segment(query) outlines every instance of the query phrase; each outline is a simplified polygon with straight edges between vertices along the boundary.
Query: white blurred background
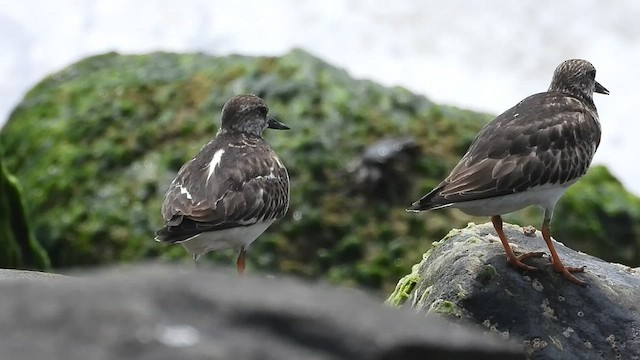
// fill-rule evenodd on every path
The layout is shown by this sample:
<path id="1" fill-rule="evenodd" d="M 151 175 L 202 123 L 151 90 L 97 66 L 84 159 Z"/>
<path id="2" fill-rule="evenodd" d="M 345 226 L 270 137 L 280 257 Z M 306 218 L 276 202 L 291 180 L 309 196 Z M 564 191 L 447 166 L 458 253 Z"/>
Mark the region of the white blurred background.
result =
<path id="1" fill-rule="evenodd" d="M 106 52 L 141 53 L 158 50 L 182 52 L 198 51 L 213 54 L 279 55 L 295 47 L 302 48 L 350 72 L 353 77 L 371 79 L 386 85 L 400 85 L 438 102 L 498 114 L 528 95 L 547 89 L 554 68 L 564 59 L 579 57 L 591 61 L 598 70 L 597 80 L 611 91 L 611 96 L 595 95 L 604 133 L 595 162 L 605 164 L 635 193 L 640 194 L 640 140 L 640 126 L 636 121 L 640 91 L 634 84 L 640 77 L 640 2 L 631 0 L 609 1 L 585 0 L 456 1 L 416 0 L 392 1 L 374 0 L 255 0 L 233 1 L 211 0 L 51 0 L 0 0 L 0 127 L 27 90 L 45 76 L 87 56 Z"/>

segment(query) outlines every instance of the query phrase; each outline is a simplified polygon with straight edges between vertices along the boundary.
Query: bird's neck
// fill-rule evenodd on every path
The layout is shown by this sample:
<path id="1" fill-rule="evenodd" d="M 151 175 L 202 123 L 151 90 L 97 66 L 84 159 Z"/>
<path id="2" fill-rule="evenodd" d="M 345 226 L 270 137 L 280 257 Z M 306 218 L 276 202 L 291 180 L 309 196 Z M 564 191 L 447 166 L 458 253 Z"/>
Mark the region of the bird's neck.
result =
<path id="1" fill-rule="evenodd" d="M 581 88 L 577 88 L 562 86 L 563 87 L 558 86 L 552 83 L 548 91 L 551 92 L 558 92 L 569 95 L 576 98 L 593 110 L 597 110 L 596 109 L 593 99 L 593 95 L 592 93 Z"/>
<path id="2" fill-rule="evenodd" d="M 228 135 L 241 136 L 249 138 L 261 138 L 261 131 L 252 131 L 255 129 L 248 129 L 244 128 L 240 129 L 230 128 L 220 128 L 218 132 L 217 136 L 224 135 Z"/>

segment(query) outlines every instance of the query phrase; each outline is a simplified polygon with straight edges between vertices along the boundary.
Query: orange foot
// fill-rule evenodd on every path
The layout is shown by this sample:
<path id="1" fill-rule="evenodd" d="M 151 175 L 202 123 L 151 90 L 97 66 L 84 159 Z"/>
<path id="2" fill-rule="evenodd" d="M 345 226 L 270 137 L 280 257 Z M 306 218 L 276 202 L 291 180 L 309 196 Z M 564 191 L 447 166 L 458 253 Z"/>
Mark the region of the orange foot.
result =
<path id="1" fill-rule="evenodd" d="M 578 285 L 582 286 L 586 286 L 587 284 L 586 282 L 575 277 L 572 273 L 577 272 L 584 272 L 585 267 L 567 267 L 563 265 L 560 261 L 554 262 L 552 260 L 551 264 L 555 271 L 559 273 L 566 279 Z"/>
<path id="2" fill-rule="evenodd" d="M 517 268 L 518 268 L 530 271 L 537 271 L 538 268 L 523 263 L 524 260 L 531 258 L 538 258 L 543 256 L 545 252 L 530 252 L 517 256 L 511 257 L 507 256 L 507 263 Z"/>

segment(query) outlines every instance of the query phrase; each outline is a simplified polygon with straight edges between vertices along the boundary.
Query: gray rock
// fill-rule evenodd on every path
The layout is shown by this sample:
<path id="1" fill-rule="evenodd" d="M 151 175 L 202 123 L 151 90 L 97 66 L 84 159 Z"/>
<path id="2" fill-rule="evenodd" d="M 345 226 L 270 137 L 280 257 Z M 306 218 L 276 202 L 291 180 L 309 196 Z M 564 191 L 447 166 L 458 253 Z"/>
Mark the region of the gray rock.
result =
<path id="1" fill-rule="evenodd" d="M 368 199 L 375 202 L 400 203 L 410 202 L 407 198 L 407 191 L 411 188 L 412 178 L 420 151 L 420 147 L 413 138 L 407 137 L 399 138 L 384 138 L 368 146 L 362 154 L 348 165 L 347 170 L 351 175 L 350 183 L 352 194 L 362 194 Z"/>
<path id="2" fill-rule="evenodd" d="M 471 224 L 463 230 L 454 230 L 428 252 L 421 263 L 414 266 L 411 274 L 402 279 L 388 301 L 395 304 L 403 303 L 422 313 L 439 313 L 451 318 L 483 325 L 491 332 L 520 341 L 531 359 L 640 359 L 640 272 L 636 269 L 603 261 L 599 259 L 570 249 L 559 243 L 554 245 L 566 266 L 586 266 L 586 273 L 576 275 L 589 283 L 588 287 L 581 287 L 566 280 L 552 270 L 548 258 L 527 260 L 528 263 L 539 268 L 538 272 L 522 272 L 507 265 L 503 248 L 490 223 L 481 225 Z M 505 231 L 516 252 L 548 251 L 540 233 L 525 235 L 525 228 L 505 224 Z"/>
<path id="3" fill-rule="evenodd" d="M 64 277 L 63 275 L 52 273 L 24 270 L 4 269 L 0 269 L 0 281 L 28 280 L 36 280 L 56 278 L 60 278 Z"/>
<path id="4" fill-rule="evenodd" d="M 381 304 L 376 298 L 356 290 L 338 290 L 325 285 L 313 285 L 290 279 L 281 279 L 256 275 L 240 277 L 230 271 L 217 269 L 199 271 L 171 266 L 151 265 L 80 275 L 47 282 L 17 281 L 0 283 L 0 359 L 26 359 L 258 359 L 459 359 L 521 359 L 518 350 L 497 338 L 450 323 L 436 317 L 416 316 L 415 312 L 390 308 Z"/>

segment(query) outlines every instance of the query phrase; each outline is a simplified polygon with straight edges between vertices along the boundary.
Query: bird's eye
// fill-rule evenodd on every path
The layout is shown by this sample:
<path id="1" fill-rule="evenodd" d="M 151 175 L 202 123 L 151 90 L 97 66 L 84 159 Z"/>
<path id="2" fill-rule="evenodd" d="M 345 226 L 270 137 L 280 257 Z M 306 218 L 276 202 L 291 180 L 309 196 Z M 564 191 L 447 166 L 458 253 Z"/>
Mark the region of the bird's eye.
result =
<path id="1" fill-rule="evenodd" d="M 262 106 L 258 108 L 258 110 L 261 115 L 266 116 L 268 112 L 268 109 L 266 107 Z"/>
<path id="2" fill-rule="evenodd" d="M 590 71 L 588 72 L 590 73 L 588 73 L 591 78 L 595 78 L 596 74 L 596 70 L 595 69 Z"/>

